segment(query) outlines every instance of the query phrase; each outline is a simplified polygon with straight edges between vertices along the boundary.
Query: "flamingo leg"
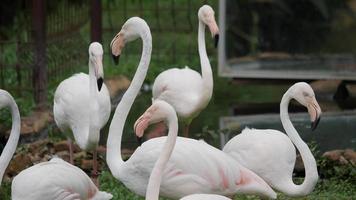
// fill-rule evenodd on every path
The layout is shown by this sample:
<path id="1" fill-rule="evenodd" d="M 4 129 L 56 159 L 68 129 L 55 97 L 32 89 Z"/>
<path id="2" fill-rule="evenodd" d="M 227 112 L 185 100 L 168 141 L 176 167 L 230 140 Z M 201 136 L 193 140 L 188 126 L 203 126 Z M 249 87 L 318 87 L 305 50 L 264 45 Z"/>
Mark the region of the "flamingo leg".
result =
<path id="1" fill-rule="evenodd" d="M 68 139 L 67 142 L 69 149 L 70 162 L 73 166 L 74 165 L 73 152 L 73 145 L 71 139 Z"/>
<path id="2" fill-rule="evenodd" d="M 97 155 L 97 151 L 96 148 L 93 152 L 93 167 L 92 176 L 94 184 L 98 187 L 99 187 L 98 174 L 98 168 Z"/>
<path id="3" fill-rule="evenodd" d="M 183 133 L 183 137 L 187 137 L 188 139 L 189 135 L 189 130 L 190 124 L 185 124 L 184 127 Z"/>

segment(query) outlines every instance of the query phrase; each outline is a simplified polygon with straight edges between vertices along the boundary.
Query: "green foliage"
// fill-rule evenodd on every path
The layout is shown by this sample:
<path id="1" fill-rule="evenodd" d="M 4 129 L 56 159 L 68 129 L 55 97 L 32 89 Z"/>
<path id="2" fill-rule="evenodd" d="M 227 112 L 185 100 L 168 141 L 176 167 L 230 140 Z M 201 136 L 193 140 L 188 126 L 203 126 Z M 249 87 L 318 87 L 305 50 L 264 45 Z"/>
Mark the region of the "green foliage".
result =
<path id="1" fill-rule="evenodd" d="M 319 175 L 324 178 L 329 179 L 333 178 L 334 179 L 343 180 L 348 181 L 356 185 L 356 166 L 350 162 L 345 164 L 340 164 L 340 162 L 332 161 L 323 157 L 319 159 L 318 158 L 317 162 L 319 169 Z"/>
<path id="2" fill-rule="evenodd" d="M 9 182 L 7 182 L 3 180 L 3 181 L 0 186 L 1 186 L 0 189 L 0 199 L 3 200 L 11 200 L 11 183 Z"/>

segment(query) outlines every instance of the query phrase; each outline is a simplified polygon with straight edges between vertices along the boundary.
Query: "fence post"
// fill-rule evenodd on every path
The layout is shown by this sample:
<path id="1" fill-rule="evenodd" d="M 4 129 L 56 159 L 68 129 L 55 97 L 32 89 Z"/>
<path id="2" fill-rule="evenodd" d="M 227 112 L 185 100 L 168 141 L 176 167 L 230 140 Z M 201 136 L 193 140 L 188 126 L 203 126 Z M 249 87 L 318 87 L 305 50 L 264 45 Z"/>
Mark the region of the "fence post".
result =
<path id="1" fill-rule="evenodd" d="M 101 0 L 91 0 L 90 16 L 91 18 L 91 42 L 97 41 L 95 42 L 101 42 L 102 40 L 102 9 Z"/>
<path id="2" fill-rule="evenodd" d="M 45 4 L 45 0 L 32 0 L 32 22 L 33 30 L 34 52 L 34 62 L 32 78 L 34 90 L 34 98 L 37 105 L 41 104 L 46 103 L 47 99 L 47 71 L 46 66 L 47 62 L 46 55 L 46 19 Z"/>

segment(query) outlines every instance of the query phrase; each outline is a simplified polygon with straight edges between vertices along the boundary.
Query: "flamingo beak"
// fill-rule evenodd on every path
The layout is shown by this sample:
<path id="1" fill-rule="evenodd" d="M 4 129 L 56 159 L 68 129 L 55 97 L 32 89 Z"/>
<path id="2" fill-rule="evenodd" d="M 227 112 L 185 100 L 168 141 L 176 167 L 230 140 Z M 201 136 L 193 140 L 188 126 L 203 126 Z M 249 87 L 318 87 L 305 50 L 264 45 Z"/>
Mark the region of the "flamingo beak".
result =
<path id="1" fill-rule="evenodd" d="M 307 107 L 309 115 L 310 115 L 311 123 L 311 128 L 313 132 L 317 127 L 320 121 L 321 115 L 321 109 L 319 105 L 315 99 L 315 96 L 310 103 L 309 103 Z"/>
<path id="2" fill-rule="evenodd" d="M 101 76 L 98 80 L 97 78 L 97 84 L 99 92 L 100 92 L 103 84 L 103 79 Z"/>
<path id="3" fill-rule="evenodd" d="M 99 93 L 100 92 L 104 81 L 103 80 L 103 69 L 102 58 L 97 57 L 93 57 L 92 61 L 94 65 L 94 70 L 95 76 L 97 80 L 97 85 Z"/>
<path id="4" fill-rule="evenodd" d="M 137 140 L 140 146 L 142 143 L 142 138 L 144 134 L 144 132 L 149 125 L 150 120 L 150 116 L 146 111 L 142 116 L 138 118 L 134 125 L 134 129 L 136 136 Z"/>
<path id="5" fill-rule="evenodd" d="M 215 48 L 217 48 L 219 39 L 219 29 L 215 20 L 214 18 L 212 21 L 211 19 L 211 22 L 207 24 L 210 30 L 211 34 L 214 39 L 214 44 Z"/>
<path id="6" fill-rule="evenodd" d="M 114 38 L 111 42 L 110 45 L 111 52 L 114 63 L 117 65 L 119 64 L 119 60 L 121 53 L 121 52 L 125 45 L 123 34 L 120 31 Z"/>

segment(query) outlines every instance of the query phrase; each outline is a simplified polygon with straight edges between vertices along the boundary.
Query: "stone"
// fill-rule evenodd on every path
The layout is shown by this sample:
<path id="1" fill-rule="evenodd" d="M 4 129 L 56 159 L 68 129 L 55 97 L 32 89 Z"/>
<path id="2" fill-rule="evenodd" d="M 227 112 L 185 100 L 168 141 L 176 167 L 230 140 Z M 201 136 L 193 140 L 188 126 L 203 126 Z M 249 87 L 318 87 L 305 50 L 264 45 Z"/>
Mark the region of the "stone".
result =
<path id="1" fill-rule="evenodd" d="M 30 158 L 32 163 L 35 164 L 40 163 L 42 159 L 43 158 L 38 155 L 38 154 L 34 154 L 36 155 L 30 156 Z"/>
<path id="2" fill-rule="evenodd" d="M 56 152 L 63 151 L 69 151 L 69 149 L 68 144 L 66 140 L 65 140 L 58 142 L 54 143 L 54 149 Z"/>
<path id="3" fill-rule="evenodd" d="M 37 153 L 42 149 L 43 149 L 44 146 L 48 146 L 46 145 L 50 142 L 49 141 L 48 139 L 42 139 L 44 140 L 39 140 L 34 142 L 30 144 L 29 144 L 28 148 L 29 152 L 31 152 L 33 154 Z"/>
<path id="4" fill-rule="evenodd" d="M 105 84 L 107 87 L 109 91 L 110 97 L 112 98 L 116 96 L 121 92 L 126 90 L 129 86 L 131 82 L 127 77 L 120 75 L 119 76 L 111 77 L 105 79 Z"/>
<path id="5" fill-rule="evenodd" d="M 70 161 L 70 156 L 68 151 L 59 151 L 61 152 L 57 152 L 56 155 L 64 160 L 68 162 Z"/>
<path id="6" fill-rule="evenodd" d="M 83 159 L 81 162 L 81 169 L 86 170 L 91 170 L 93 165 L 93 161 L 91 160 Z"/>
<path id="7" fill-rule="evenodd" d="M 339 161 L 339 160 L 342 155 L 344 151 L 345 150 L 331 150 L 333 151 L 328 151 L 323 154 L 322 156 L 328 159 L 328 160 L 335 161 Z"/>
<path id="8" fill-rule="evenodd" d="M 80 151 L 82 152 L 74 153 L 73 159 L 74 157 L 74 160 L 79 160 L 83 159 L 87 157 L 87 153 L 84 151 Z"/>
<path id="9" fill-rule="evenodd" d="M 344 157 L 354 165 L 356 165 L 356 152 L 352 149 L 346 149 L 344 152 Z"/>
<path id="10" fill-rule="evenodd" d="M 349 163 L 348 160 L 346 160 L 344 156 L 340 156 L 339 161 L 338 159 L 339 164 L 344 165 L 348 164 Z"/>
<path id="11" fill-rule="evenodd" d="M 51 111 L 49 110 L 39 110 L 37 111 L 35 110 L 28 116 L 22 118 L 21 123 L 21 134 L 24 135 L 29 134 L 38 133 L 42 130 L 46 128 L 48 124 L 53 122 L 53 116 Z"/>
<path id="12" fill-rule="evenodd" d="M 11 161 L 7 169 L 7 173 L 11 175 L 12 176 L 16 175 L 20 172 L 25 169 L 32 164 L 30 156 L 24 153 L 18 153 L 20 154 L 16 154 Z"/>

